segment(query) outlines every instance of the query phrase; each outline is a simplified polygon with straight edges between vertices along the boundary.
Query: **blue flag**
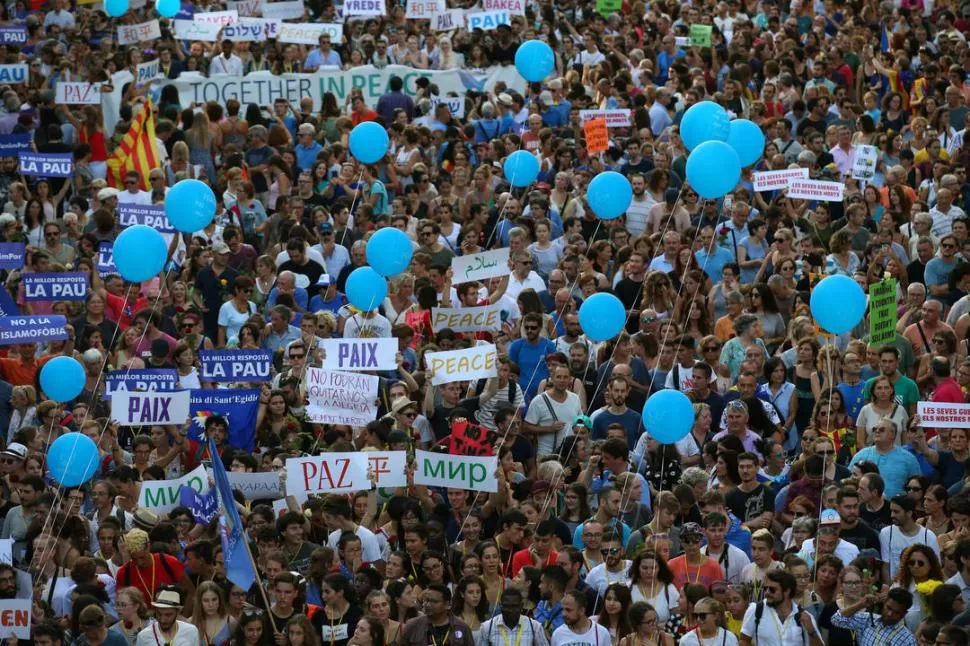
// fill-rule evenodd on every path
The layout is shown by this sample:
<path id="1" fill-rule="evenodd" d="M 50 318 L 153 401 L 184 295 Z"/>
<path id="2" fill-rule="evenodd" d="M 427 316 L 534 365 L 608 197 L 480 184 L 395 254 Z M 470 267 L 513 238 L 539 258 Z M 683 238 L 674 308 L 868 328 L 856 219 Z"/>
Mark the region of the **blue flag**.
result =
<path id="1" fill-rule="evenodd" d="M 204 494 L 200 494 L 194 490 L 191 486 L 183 485 L 180 490 L 179 494 L 180 498 L 180 504 L 190 510 L 196 522 L 208 525 L 216 515 L 219 508 L 218 501 L 214 488 Z"/>
<path id="2" fill-rule="evenodd" d="M 234 500 L 226 471 L 213 439 L 208 438 L 210 456 L 214 456 L 212 462 L 213 476 L 218 505 L 225 512 L 220 515 L 220 532 L 223 549 L 225 570 L 227 578 L 243 589 L 248 591 L 257 579 L 252 560 L 248 552 L 247 538 Z"/>
<path id="3" fill-rule="evenodd" d="M 883 25 L 881 34 L 880 51 L 883 52 L 891 52 L 891 49 L 889 33 L 885 25 Z"/>
<path id="4" fill-rule="evenodd" d="M 206 389 L 192 389 L 190 401 L 190 415 L 192 422 L 187 436 L 194 441 L 201 441 L 204 432 L 206 419 L 210 416 L 221 416 L 226 418 L 228 425 L 227 443 L 236 448 L 252 453 L 255 447 L 255 428 L 259 405 L 260 389 L 234 389 L 228 390 Z"/>

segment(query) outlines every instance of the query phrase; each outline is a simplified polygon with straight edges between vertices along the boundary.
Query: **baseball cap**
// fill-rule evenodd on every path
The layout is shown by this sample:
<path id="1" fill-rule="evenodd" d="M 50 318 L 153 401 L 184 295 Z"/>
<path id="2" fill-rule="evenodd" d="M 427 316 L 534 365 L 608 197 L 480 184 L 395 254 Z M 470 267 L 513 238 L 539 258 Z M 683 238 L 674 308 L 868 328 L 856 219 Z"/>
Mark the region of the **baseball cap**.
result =
<path id="1" fill-rule="evenodd" d="M 27 456 L 27 448 L 23 444 L 14 442 L 8 445 L 0 454 L 8 455 L 16 458 L 19 460 L 25 460 Z"/>
<path id="2" fill-rule="evenodd" d="M 331 222 L 327 221 L 327 222 L 322 223 L 319 227 L 320 232 L 325 233 L 329 232 L 333 232 L 334 230 L 333 226 Z"/>
<path id="3" fill-rule="evenodd" d="M 224 242 L 220 241 L 213 244 L 212 249 L 213 253 L 220 254 L 231 253 L 229 246 Z"/>
<path id="4" fill-rule="evenodd" d="M 324 274 L 319 277 L 317 284 L 319 286 L 329 286 L 331 283 L 331 279 L 328 274 Z"/>

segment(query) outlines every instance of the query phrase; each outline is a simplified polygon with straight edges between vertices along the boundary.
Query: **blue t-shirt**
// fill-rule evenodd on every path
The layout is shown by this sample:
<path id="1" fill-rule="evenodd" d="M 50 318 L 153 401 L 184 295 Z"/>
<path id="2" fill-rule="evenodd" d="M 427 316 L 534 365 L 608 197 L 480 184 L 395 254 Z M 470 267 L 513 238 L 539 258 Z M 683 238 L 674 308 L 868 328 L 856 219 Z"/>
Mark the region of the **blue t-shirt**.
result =
<path id="1" fill-rule="evenodd" d="M 709 254 L 707 250 L 702 249 L 695 252 L 695 257 L 699 265 L 714 282 L 718 282 L 722 280 L 722 274 L 724 266 L 729 263 L 734 262 L 734 258 L 732 253 L 723 247 L 716 246 L 714 252 Z"/>
<path id="2" fill-rule="evenodd" d="M 635 448 L 638 440 L 642 432 L 642 420 L 641 415 L 628 408 L 623 414 L 619 415 L 612 413 L 608 410 L 604 410 L 596 415 L 593 421 L 593 427 L 591 430 L 591 438 L 594 440 L 606 439 L 608 427 L 614 423 L 622 424 L 626 432 L 629 447 L 631 451 Z"/>
<path id="3" fill-rule="evenodd" d="M 861 379 L 858 383 L 853 386 L 843 383 L 838 384 L 837 389 L 841 394 L 847 410 L 847 414 L 851 420 L 856 420 L 862 408 L 865 404 L 864 392 L 866 383 L 866 379 Z"/>
<path id="4" fill-rule="evenodd" d="M 927 263 L 924 273 L 924 282 L 927 287 L 948 284 L 948 279 L 950 274 L 957 264 L 955 259 L 949 263 L 945 262 L 942 258 L 933 258 Z"/>
<path id="5" fill-rule="evenodd" d="M 508 358 L 519 366 L 520 372 L 519 384 L 523 390 L 526 402 L 530 401 L 536 395 L 539 383 L 549 376 L 548 366 L 544 358 L 549 354 L 555 352 L 556 344 L 547 338 L 540 338 L 536 344 L 531 344 L 524 338 L 520 338 L 511 343 L 508 350 Z"/>

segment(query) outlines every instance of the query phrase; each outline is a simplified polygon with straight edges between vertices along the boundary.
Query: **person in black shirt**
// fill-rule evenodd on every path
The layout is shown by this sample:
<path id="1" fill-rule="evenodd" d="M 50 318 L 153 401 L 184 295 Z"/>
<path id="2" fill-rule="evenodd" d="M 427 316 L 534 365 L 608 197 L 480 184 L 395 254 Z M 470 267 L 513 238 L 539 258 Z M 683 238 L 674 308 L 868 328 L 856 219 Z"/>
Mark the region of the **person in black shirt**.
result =
<path id="1" fill-rule="evenodd" d="M 840 537 L 858 547 L 860 551 L 867 549 L 881 550 L 879 534 L 864 521 L 860 519 L 860 501 L 859 494 L 855 489 L 847 488 L 841 488 L 837 495 L 837 503 L 841 521 Z"/>
<path id="2" fill-rule="evenodd" d="M 761 529 L 770 529 L 774 513 L 774 494 L 763 484 L 758 482 L 757 477 L 759 465 L 759 457 L 753 453 L 745 452 L 738 456 L 738 470 L 742 482 L 726 496 L 725 501 L 729 509 L 744 523 L 752 530 Z"/>
<path id="3" fill-rule="evenodd" d="M 824 134 L 827 126 L 825 118 L 827 106 L 826 102 L 822 99 L 816 97 L 808 100 L 806 105 L 808 112 L 804 120 L 799 123 L 796 133 L 798 136 L 804 138 L 808 136 L 808 131 L 812 130 L 820 134 Z"/>
<path id="4" fill-rule="evenodd" d="M 288 271 L 306 276 L 310 281 L 306 288 L 309 297 L 315 296 L 318 289 L 318 281 L 321 275 L 325 274 L 326 270 L 317 262 L 306 255 L 306 243 L 302 237 L 289 237 L 286 249 L 290 259 L 280 264 L 278 268 L 278 273 Z"/>
<path id="5" fill-rule="evenodd" d="M 859 517 L 869 525 L 875 532 L 891 524 L 890 506 L 883 496 L 885 487 L 884 479 L 877 473 L 867 473 L 860 479 L 858 490 L 860 504 Z"/>
<path id="6" fill-rule="evenodd" d="M 627 314 L 626 328 L 628 333 L 633 334 L 637 332 L 639 323 L 640 307 L 643 291 L 643 282 L 648 261 L 640 251 L 633 251 L 623 267 L 624 278 L 617 283 L 614 292 L 623 304 Z"/>
<path id="7" fill-rule="evenodd" d="M 524 467 L 527 479 L 535 476 L 536 464 L 535 452 L 531 442 L 520 433 L 521 418 L 517 415 L 515 409 L 509 405 L 499 409 L 493 417 L 499 438 L 504 438 L 502 446 L 509 446 L 512 453 L 513 461 L 521 463 Z"/>

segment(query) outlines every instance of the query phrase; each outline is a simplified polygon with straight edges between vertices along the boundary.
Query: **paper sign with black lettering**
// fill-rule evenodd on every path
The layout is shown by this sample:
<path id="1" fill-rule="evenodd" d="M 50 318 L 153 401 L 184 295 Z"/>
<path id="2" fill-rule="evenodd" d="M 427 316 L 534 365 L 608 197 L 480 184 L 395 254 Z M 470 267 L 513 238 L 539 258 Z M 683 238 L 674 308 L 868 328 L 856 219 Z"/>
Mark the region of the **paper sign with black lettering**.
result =
<path id="1" fill-rule="evenodd" d="M 0 44 L 6 45 L 9 44 L 23 45 L 27 43 L 28 39 L 28 33 L 25 25 L 4 25 L 0 26 Z"/>
<path id="2" fill-rule="evenodd" d="M 432 308 L 431 316 L 432 330 L 437 333 L 444 329 L 450 329 L 455 332 L 465 333 L 497 331 L 501 329 L 502 323 L 501 316 L 502 308 L 498 305 L 487 305 L 487 306 L 452 308 Z"/>
<path id="3" fill-rule="evenodd" d="M 283 497 L 284 493 L 279 474 L 274 471 L 268 472 L 244 473 L 227 472 L 227 476 L 232 489 L 240 491 L 244 496 L 246 500 L 271 499 L 277 499 Z"/>
<path id="4" fill-rule="evenodd" d="M 304 17 L 305 8 L 302 0 L 292 0 L 284 2 L 263 2 L 262 7 L 262 16 L 267 19 L 280 20 L 298 20 Z"/>
<path id="5" fill-rule="evenodd" d="M 431 24 L 433 30 L 438 32 L 455 30 L 464 27 L 465 23 L 464 15 L 465 13 L 463 9 L 450 9 L 446 11 L 432 15 Z"/>
<path id="6" fill-rule="evenodd" d="M 97 260 L 97 270 L 102 278 L 110 274 L 117 274 L 118 270 L 113 260 L 113 244 L 102 240 L 99 245 Z"/>
<path id="7" fill-rule="evenodd" d="M 790 198 L 816 201 L 835 202 L 842 202 L 845 185 L 841 182 L 817 180 L 789 179 L 786 196 Z"/>
<path id="8" fill-rule="evenodd" d="M 141 490 L 138 501 L 138 506 L 146 508 L 157 514 L 167 513 L 179 505 L 180 501 L 179 493 L 183 485 L 187 486 L 199 493 L 203 494 L 209 491 L 209 478 L 204 467 L 200 465 L 190 473 L 177 479 L 157 481 L 142 481 Z"/>
<path id="9" fill-rule="evenodd" d="M 511 26 L 511 14 L 507 11 L 487 11 L 485 12 L 475 12 L 466 14 L 467 27 L 469 31 L 480 29 L 484 31 L 491 31 L 502 25 Z"/>
<path id="10" fill-rule="evenodd" d="M 0 135 L 0 157 L 16 157 L 20 151 L 31 151 L 32 137 L 31 133 L 12 133 L 10 134 Z"/>
<path id="11" fill-rule="evenodd" d="M 28 75 L 28 64 L 0 64 L 0 83 L 7 84 L 19 84 L 26 83 Z"/>
<path id="12" fill-rule="evenodd" d="M 190 391 L 180 391 L 168 393 L 160 392 L 127 392 L 115 392 L 111 399 L 111 418 L 123 426 L 164 425 L 174 424 L 181 427 L 189 419 L 190 399 Z"/>
<path id="13" fill-rule="evenodd" d="M 67 340 L 68 336 L 66 329 L 67 321 L 64 315 L 26 315 L 24 316 L 12 316 L 0 318 L 0 346 L 24 343 L 45 343 L 51 341 Z"/>
<path id="14" fill-rule="evenodd" d="M 25 243 L 0 243 L 0 269 L 10 270 L 23 268 L 25 262 Z"/>
<path id="15" fill-rule="evenodd" d="M 406 10 L 406 18 L 411 19 L 430 20 L 432 14 L 439 14 L 447 11 L 447 5 L 445 0 L 408 0 Z"/>
<path id="16" fill-rule="evenodd" d="M 383 16 L 385 12 L 385 4 L 384 0 L 345 0 L 343 7 L 345 16 Z"/>
<path id="17" fill-rule="evenodd" d="M 773 171 L 765 171 L 755 172 L 753 176 L 754 190 L 758 192 L 784 189 L 788 187 L 788 182 L 792 179 L 808 179 L 809 175 L 809 169 L 805 168 L 798 168 Z"/>
<path id="18" fill-rule="evenodd" d="M 240 18 L 238 22 L 223 28 L 223 38 L 237 42 L 260 42 L 270 39 L 279 37 L 281 27 L 284 23 L 278 20 L 273 20 L 258 18 Z"/>
<path id="19" fill-rule="evenodd" d="M 313 423 L 336 424 L 355 426 L 365 426 L 377 418 L 377 396 L 379 379 L 377 376 L 313 368 L 307 370 L 305 383 L 308 405 L 306 409 L 307 418 Z"/>
<path id="20" fill-rule="evenodd" d="M 25 302 L 44 301 L 83 301 L 88 291 L 88 275 L 83 272 L 54 272 L 50 273 L 28 273 L 23 275 L 24 297 Z"/>
<path id="21" fill-rule="evenodd" d="M 190 486 L 183 485 L 179 492 L 179 504 L 189 509 L 194 519 L 197 523 L 208 524 L 218 514 L 219 510 L 218 499 L 213 489 L 203 494 L 198 493 Z"/>
<path id="22" fill-rule="evenodd" d="M 322 346 L 324 351 L 323 368 L 333 370 L 356 371 L 370 370 L 379 371 L 396 371 L 398 367 L 396 361 L 396 355 L 398 351 L 398 343 L 396 338 L 371 338 L 367 339 L 323 339 Z"/>
<path id="23" fill-rule="evenodd" d="M 74 105 L 100 105 L 101 101 L 101 83 L 73 82 L 57 82 L 55 89 L 55 100 L 57 104 Z"/>
<path id="24" fill-rule="evenodd" d="M 389 488 L 407 485 L 406 464 L 407 455 L 405 451 L 375 451 L 376 452 L 329 453 L 303 458 L 290 458 L 286 460 L 286 494 L 298 496 L 309 494 L 332 493 L 350 493 L 370 489 L 372 484 L 368 476 L 369 471 L 376 479 L 377 486 Z"/>
<path id="25" fill-rule="evenodd" d="M 497 276 L 509 275 L 510 271 L 508 266 L 509 256 L 509 248 L 501 249 L 454 257 L 451 264 L 454 284 L 459 284 L 467 282 L 478 281 Z"/>
<path id="26" fill-rule="evenodd" d="M 0 634 L 6 638 L 11 636 L 28 641 L 31 637 L 31 615 L 32 599 L 27 599 L 10 599 L 0 601 Z"/>
<path id="27" fill-rule="evenodd" d="M 437 487 L 445 487 L 493 493 L 497 492 L 497 479 L 495 475 L 497 467 L 497 456 L 477 457 L 453 455 L 416 450 L 414 484 Z"/>
<path id="28" fill-rule="evenodd" d="M 120 227 L 126 227 L 136 225 L 145 225 L 155 229 L 162 233 L 174 233 L 175 229 L 169 221 L 165 213 L 164 205 L 159 204 L 153 205 L 123 204 L 118 204 L 117 215 Z"/>
<path id="29" fill-rule="evenodd" d="M 206 383 L 219 382 L 225 383 L 234 382 L 256 382 L 269 381 L 271 376 L 272 353 L 268 350 L 253 350 L 230 349 L 226 350 L 200 350 L 199 355 L 202 368 L 200 377 L 201 381 Z"/>
<path id="30" fill-rule="evenodd" d="M 105 399 L 110 400 L 113 394 L 117 392 L 175 392 L 178 388 L 178 372 L 174 369 L 136 369 L 130 370 L 122 369 L 108 373 L 105 377 Z"/>
<path id="31" fill-rule="evenodd" d="M 72 153 L 36 153 L 23 151 L 19 153 L 20 169 L 21 174 L 28 176 L 43 177 L 72 177 Z"/>
<path id="32" fill-rule="evenodd" d="M 432 385 L 439 385 L 452 382 L 473 380 L 497 376 L 498 355 L 495 344 L 484 344 L 465 349 L 424 354 L 427 368 L 432 376 Z"/>

